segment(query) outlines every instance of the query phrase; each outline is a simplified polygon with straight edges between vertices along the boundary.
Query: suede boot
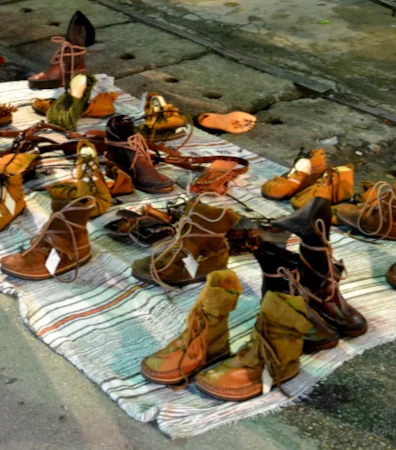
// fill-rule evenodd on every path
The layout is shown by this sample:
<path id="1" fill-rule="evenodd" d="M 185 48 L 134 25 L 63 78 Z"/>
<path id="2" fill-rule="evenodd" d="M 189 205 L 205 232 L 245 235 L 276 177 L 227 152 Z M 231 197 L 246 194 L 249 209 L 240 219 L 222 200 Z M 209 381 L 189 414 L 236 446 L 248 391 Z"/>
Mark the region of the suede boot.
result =
<path id="1" fill-rule="evenodd" d="M 35 281 L 48 279 L 53 277 L 65 282 L 71 282 L 75 280 L 78 274 L 78 268 L 89 260 L 91 256 L 89 239 L 86 226 L 91 211 L 95 206 L 95 199 L 91 197 L 84 197 L 71 202 L 62 209 L 53 213 L 38 235 L 33 239 L 31 247 L 23 252 L 3 257 L 0 262 L 2 272 L 13 277 Z M 51 260 L 59 260 L 58 264 L 54 263 L 52 273 L 46 267 L 51 253 Z M 70 279 L 62 279 L 60 275 L 75 269 L 74 277 Z"/>
<path id="2" fill-rule="evenodd" d="M 189 314 L 186 321 L 186 327 L 183 332 L 163 349 L 144 359 L 141 365 L 141 372 L 144 377 L 154 383 L 170 385 L 179 383 L 215 361 L 228 356 L 230 351 L 229 346 L 228 314 L 235 309 L 239 297 L 242 292 L 242 287 L 234 271 L 228 270 L 215 271 L 208 275 L 207 282 L 198 299 Z"/>
<path id="3" fill-rule="evenodd" d="M 296 292 L 305 299 L 309 322 L 314 326 L 304 334 L 303 340 L 304 344 L 303 349 L 304 353 L 310 353 L 322 350 L 326 350 L 337 346 L 339 341 L 339 333 L 327 324 L 309 304 L 309 299 L 299 281 L 300 276 L 299 271 L 300 260 L 299 255 L 280 248 L 273 244 L 265 242 L 256 250 L 255 255 L 263 271 L 262 298 L 268 290 L 285 293 L 293 296 Z"/>
<path id="4" fill-rule="evenodd" d="M 326 168 L 326 161 L 324 151 L 321 149 L 304 154 L 301 150 L 293 166 L 288 172 L 281 176 L 276 176 L 271 180 L 264 183 L 262 187 L 262 195 L 266 198 L 273 200 L 281 200 L 288 199 L 312 184 L 319 178 Z"/>
<path id="5" fill-rule="evenodd" d="M 329 237 L 331 221 L 331 200 L 320 197 L 316 197 L 303 208 L 288 216 L 272 221 L 273 225 L 292 232 L 301 237 L 300 252 L 300 258 L 302 262 L 300 267 L 301 279 L 301 284 L 309 289 L 314 300 L 311 305 L 329 325 L 334 326 L 341 335 L 350 336 L 359 336 L 367 332 L 367 323 L 364 317 L 342 297 L 339 286 L 343 269 L 342 262 L 334 260 L 332 256 L 332 248 L 329 242 Z"/>
<path id="6" fill-rule="evenodd" d="M 136 278 L 145 282 L 157 284 L 167 288 L 171 286 L 181 286 L 205 280 L 207 275 L 214 270 L 224 270 L 227 266 L 229 255 L 229 248 L 225 236 L 228 230 L 232 228 L 238 221 L 240 217 L 230 209 L 221 209 L 198 202 L 202 196 L 196 199 L 193 204 L 189 201 L 185 215 L 179 221 L 175 239 L 168 243 L 163 244 L 163 250 L 143 259 L 135 261 L 132 266 L 132 275 Z"/>
<path id="7" fill-rule="evenodd" d="M 312 326 L 307 317 L 308 315 L 304 299 L 300 296 L 292 296 L 268 290 L 261 304 L 259 313 L 249 343 L 233 357 L 224 361 L 212 369 L 201 373 L 197 376 L 196 383 L 197 388 L 206 394 L 219 399 L 229 401 L 244 401 L 268 392 L 272 386 L 272 380 L 279 388 L 281 383 L 290 379 L 297 375 L 299 371 L 299 358 L 302 352 L 303 344 L 303 336 Z M 265 388 L 262 387 L 264 378 Z"/>
<path id="8" fill-rule="evenodd" d="M 106 212 L 109 208 L 111 204 L 112 196 L 109 188 L 100 169 L 95 146 L 87 140 L 83 139 L 77 143 L 77 159 L 76 163 L 77 171 L 77 182 L 70 182 L 56 183 L 48 187 L 49 192 L 52 200 L 52 211 L 58 211 L 66 205 L 72 200 L 87 196 L 91 196 L 95 198 L 95 207 L 90 210 L 90 217 L 96 217 Z"/>
<path id="9" fill-rule="evenodd" d="M 51 61 L 51 64 L 47 70 L 32 76 L 28 79 L 29 87 L 33 89 L 53 89 L 67 85 L 72 77 L 76 74 L 86 72 L 85 60 L 86 52 L 86 47 L 92 45 L 95 39 L 95 32 L 93 26 L 84 14 L 79 11 L 77 11 L 70 20 L 67 32 L 66 39 L 57 36 L 50 39 L 55 43 L 61 44 L 61 48 L 54 55 Z"/>
<path id="10" fill-rule="evenodd" d="M 174 181 L 157 171 L 152 162 L 148 147 L 145 140 L 141 134 L 137 133 L 133 124 L 126 116 L 115 116 L 108 121 L 106 129 L 106 142 L 109 148 L 105 154 L 105 162 L 109 171 L 115 166 L 121 169 L 125 172 L 130 175 L 136 188 L 145 192 L 152 193 L 163 193 L 172 191 L 174 187 Z"/>

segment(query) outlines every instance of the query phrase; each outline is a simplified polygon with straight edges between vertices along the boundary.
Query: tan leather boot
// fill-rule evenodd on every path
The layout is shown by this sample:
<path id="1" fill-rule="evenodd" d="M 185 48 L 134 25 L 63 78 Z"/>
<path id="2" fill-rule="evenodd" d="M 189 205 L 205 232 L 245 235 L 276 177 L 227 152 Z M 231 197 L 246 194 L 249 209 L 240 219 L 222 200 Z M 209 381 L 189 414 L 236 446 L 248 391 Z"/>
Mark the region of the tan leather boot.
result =
<path id="1" fill-rule="evenodd" d="M 180 219 L 175 239 L 169 243 L 163 244 L 163 250 L 143 259 L 135 261 L 132 266 L 132 275 L 138 279 L 150 283 L 158 284 L 164 287 L 175 286 L 182 286 L 204 280 L 208 274 L 214 270 L 222 270 L 226 268 L 229 256 L 229 248 L 224 235 L 239 221 L 240 217 L 230 209 L 222 209 L 199 203 L 201 196 L 192 203 L 188 203 L 186 214 Z"/>
<path id="2" fill-rule="evenodd" d="M 198 389 L 206 394 L 219 399 L 229 401 L 243 401 L 261 395 L 263 391 L 263 378 L 266 386 L 263 393 L 268 393 L 274 383 L 279 387 L 281 383 L 292 378 L 299 373 L 299 358 L 302 352 L 303 344 L 303 335 L 313 326 L 307 319 L 307 311 L 303 297 L 268 291 L 261 304 L 260 311 L 249 342 L 235 357 L 227 359 L 212 369 L 199 374 L 196 379 L 196 385 Z"/>
<path id="3" fill-rule="evenodd" d="M 273 200 L 281 200 L 288 199 L 312 184 L 322 175 L 326 168 L 326 161 L 324 152 L 322 149 L 318 149 L 306 154 L 300 152 L 295 162 L 294 166 L 288 172 L 281 176 L 276 176 L 271 180 L 269 180 L 262 185 L 262 195 L 266 198 Z"/>
<path id="4" fill-rule="evenodd" d="M 177 384 L 189 377 L 213 362 L 229 355 L 229 344 L 228 315 L 236 306 L 239 297 L 242 292 L 242 287 L 235 272 L 228 270 L 215 271 L 208 275 L 207 282 L 198 299 L 189 314 L 186 321 L 186 327 L 181 334 L 163 349 L 144 359 L 141 365 L 141 373 L 147 380 L 160 384 Z"/>
<path id="5" fill-rule="evenodd" d="M 338 206 L 336 212 L 337 219 L 343 224 L 348 226 L 366 236 L 384 239 L 396 240 L 396 181 L 392 187 L 384 181 L 380 181 L 370 188 L 365 196 L 366 200 L 363 204 L 353 205 L 345 203 Z"/>
<path id="6" fill-rule="evenodd" d="M 106 212 L 109 208 L 111 204 L 112 196 L 109 188 L 100 169 L 95 146 L 88 140 L 83 139 L 78 142 L 76 166 L 77 170 L 77 182 L 67 182 L 55 183 L 47 188 L 52 200 L 52 210 L 57 211 L 65 206 L 72 200 L 87 196 L 91 196 L 95 198 L 96 203 L 94 208 L 90 212 L 90 217 L 96 217 Z"/>
<path id="7" fill-rule="evenodd" d="M 71 202 L 62 209 L 52 214 L 38 235 L 33 239 L 31 247 L 23 252 L 3 257 L 0 262 L 2 272 L 13 277 L 30 280 L 44 280 L 53 277 L 65 282 L 71 282 L 75 280 L 78 274 L 78 268 L 89 260 L 91 256 L 89 239 L 86 227 L 91 211 L 95 206 L 95 199 L 91 197 L 84 197 Z M 75 269 L 74 277 L 70 279 L 62 279 L 60 275 Z M 49 270 L 46 266 L 53 261 Z"/>
<path id="8" fill-rule="evenodd" d="M 299 209 L 305 206 L 314 197 L 330 198 L 332 204 L 335 205 L 350 200 L 354 195 L 354 168 L 353 164 L 348 164 L 349 165 L 335 167 L 331 167 L 325 171 L 323 175 L 312 185 L 301 191 L 291 198 L 291 204 L 295 209 Z"/>

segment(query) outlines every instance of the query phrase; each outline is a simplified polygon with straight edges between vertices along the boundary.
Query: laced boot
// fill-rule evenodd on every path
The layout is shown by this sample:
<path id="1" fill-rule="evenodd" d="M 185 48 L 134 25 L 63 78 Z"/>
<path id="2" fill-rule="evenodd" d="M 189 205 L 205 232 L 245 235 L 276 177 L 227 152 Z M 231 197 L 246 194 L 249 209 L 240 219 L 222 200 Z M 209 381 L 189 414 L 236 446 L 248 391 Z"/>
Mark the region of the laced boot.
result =
<path id="1" fill-rule="evenodd" d="M 148 147 L 144 138 L 140 133 L 135 133 L 135 129 L 132 122 L 125 116 L 115 116 L 109 120 L 106 129 L 106 142 L 108 146 L 108 150 L 105 154 L 105 164 L 110 171 L 115 165 L 130 175 L 136 188 L 145 192 L 152 193 L 163 193 L 172 191 L 174 187 L 174 181 L 157 171 L 152 162 Z"/>
<path id="2" fill-rule="evenodd" d="M 329 325 L 335 328 L 341 335 L 350 336 L 359 336 L 367 332 L 367 323 L 364 317 L 344 299 L 340 292 L 339 285 L 344 267 L 341 261 L 337 261 L 333 258 L 332 249 L 329 239 L 329 234 L 331 222 L 331 201 L 327 199 L 316 197 L 304 208 L 288 216 L 272 222 L 274 226 L 288 230 L 296 234 L 301 238 L 300 249 L 300 255 L 301 263 L 300 267 L 301 279 L 301 284 L 310 290 L 311 305 Z"/>
<path id="3" fill-rule="evenodd" d="M 354 168 L 353 164 L 348 164 L 348 165 L 336 167 L 331 167 L 325 171 L 321 177 L 312 185 L 301 191 L 291 198 L 291 203 L 294 209 L 299 209 L 305 206 L 314 197 L 318 197 L 329 198 L 334 206 L 335 205 L 347 201 L 354 196 Z"/>
<path id="4" fill-rule="evenodd" d="M 250 340 L 244 348 L 237 353 L 235 357 L 227 359 L 212 369 L 199 374 L 196 379 L 196 385 L 199 390 L 210 396 L 227 401 L 243 401 L 269 392 L 273 381 L 284 392 L 281 387 L 281 383 L 295 377 L 299 371 L 299 358 L 302 352 L 303 344 L 303 336 L 312 326 L 308 319 L 308 315 L 304 299 L 300 296 L 293 296 L 268 290 L 262 302 Z"/>
<path id="5" fill-rule="evenodd" d="M 303 349 L 304 353 L 310 353 L 333 348 L 337 346 L 340 338 L 338 332 L 328 325 L 324 321 L 314 309 L 310 307 L 309 298 L 309 292 L 299 283 L 300 279 L 299 268 L 300 262 L 300 258 L 298 254 L 280 248 L 273 244 L 264 242 L 256 251 L 255 256 L 263 270 L 262 298 L 268 290 L 285 293 L 292 295 L 297 293 L 303 297 L 306 303 L 308 318 L 313 327 L 303 335 Z"/>
<path id="6" fill-rule="evenodd" d="M 85 197 L 73 201 L 59 211 L 53 213 L 40 232 L 32 241 L 31 247 L 23 252 L 3 257 L 0 262 L 2 272 L 13 277 L 29 280 L 44 280 L 53 277 L 65 282 L 72 282 L 77 278 L 78 268 L 87 262 L 91 258 L 90 245 L 86 226 L 91 211 L 95 206 L 95 199 L 91 197 Z M 70 279 L 59 278 L 61 274 L 75 270 L 74 276 Z"/>
<path id="7" fill-rule="evenodd" d="M 198 299 L 187 317 L 187 325 L 183 332 L 163 349 L 144 359 L 141 365 L 141 372 L 144 377 L 154 383 L 170 385 L 179 383 L 191 376 L 212 363 L 228 356 L 230 352 L 229 343 L 228 314 L 235 309 L 239 297 L 242 292 L 242 287 L 234 271 L 228 270 L 214 271 L 208 275 L 207 282 Z"/>
<path id="8" fill-rule="evenodd" d="M 339 205 L 336 212 L 337 218 L 341 223 L 348 226 L 366 236 L 384 239 L 396 240 L 396 181 L 393 186 L 383 181 L 379 181 L 367 191 L 365 198 L 365 202 L 357 205 L 347 204 L 347 203 Z"/>
<path id="9" fill-rule="evenodd" d="M 53 89 L 67 85 L 72 77 L 76 74 L 86 72 L 85 60 L 86 52 L 86 48 L 94 43 L 95 33 L 93 26 L 84 14 L 79 11 L 77 11 L 70 20 L 67 32 L 66 39 L 58 36 L 51 38 L 51 41 L 62 46 L 54 55 L 51 60 L 51 64 L 46 71 L 31 76 L 28 80 L 29 87 L 33 89 Z"/>
<path id="10" fill-rule="evenodd" d="M 90 217 L 96 217 L 106 212 L 109 208 L 111 204 L 112 196 L 109 188 L 100 169 L 95 146 L 87 140 L 83 139 L 77 143 L 77 159 L 76 163 L 77 171 L 77 182 L 67 182 L 57 183 L 47 187 L 52 200 L 52 211 L 58 211 L 68 204 L 72 200 L 87 196 L 91 196 L 95 198 L 95 207 L 90 210 Z"/>
<path id="11" fill-rule="evenodd" d="M 326 168 L 326 161 L 324 151 L 321 149 L 304 154 L 301 150 L 292 168 L 286 173 L 281 176 L 276 176 L 262 185 L 262 195 L 266 198 L 273 200 L 281 200 L 288 199 L 312 184 L 322 175 Z"/>
<path id="12" fill-rule="evenodd" d="M 185 214 L 179 221 L 175 237 L 172 241 L 161 244 L 163 249 L 153 255 L 134 262 L 132 266 L 132 275 L 143 282 L 158 284 L 165 288 L 172 286 L 182 286 L 204 280 L 208 274 L 214 270 L 222 270 L 226 268 L 229 256 L 229 247 L 224 235 L 237 223 L 240 217 L 230 209 L 222 209 L 210 206 L 199 202 L 204 193 L 193 202 L 189 202 Z"/>
<path id="13" fill-rule="evenodd" d="M 171 104 L 169 104 L 165 101 L 164 97 L 155 93 L 150 93 L 147 95 L 144 109 L 145 113 L 145 124 L 148 128 L 158 130 L 159 132 L 171 130 L 176 130 L 179 128 L 186 126 L 186 121 L 181 116 L 178 108 Z"/>

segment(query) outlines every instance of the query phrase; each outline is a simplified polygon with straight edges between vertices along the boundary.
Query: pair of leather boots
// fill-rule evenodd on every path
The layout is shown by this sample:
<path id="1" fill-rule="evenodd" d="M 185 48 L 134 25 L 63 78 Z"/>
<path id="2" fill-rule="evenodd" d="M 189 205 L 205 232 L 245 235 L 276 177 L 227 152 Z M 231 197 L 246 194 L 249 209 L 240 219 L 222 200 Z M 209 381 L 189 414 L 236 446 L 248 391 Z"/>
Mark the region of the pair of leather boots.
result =
<path id="1" fill-rule="evenodd" d="M 367 323 L 363 316 L 342 297 L 338 285 L 342 271 L 340 263 L 335 264 L 331 257 L 331 248 L 326 235 L 326 227 L 331 222 L 330 200 L 318 198 L 309 203 L 310 207 L 273 222 L 280 228 L 291 229 L 302 238 L 301 255 L 293 254 L 266 242 L 254 253 L 263 270 L 263 297 L 256 323 L 249 342 L 235 357 L 226 360 L 212 370 L 201 372 L 206 366 L 229 355 L 227 316 L 235 307 L 242 289 L 234 271 L 217 271 L 208 275 L 207 284 L 187 318 L 187 327 L 179 336 L 163 349 L 145 359 L 141 366 L 143 376 L 152 382 L 169 385 L 183 383 L 198 372 L 197 387 L 207 394 L 223 400 L 243 401 L 269 391 L 273 382 L 278 385 L 296 375 L 299 369 L 299 358 L 302 351 L 311 352 L 336 347 L 340 336 L 359 336 L 367 331 Z"/>
<path id="2" fill-rule="evenodd" d="M 294 209 L 299 209 L 307 205 L 312 198 L 317 197 L 321 197 L 328 198 L 335 205 L 350 200 L 354 195 L 354 166 L 350 164 L 335 167 L 335 166 L 327 167 L 325 152 L 321 149 L 310 151 L 307 155 L 301 150 L 295 161 L 294 165 L 288 172 L 281 176 L 276 176 L 271 180 L 264 183 L 262 187 L 262 195 L 266 198 L 273 200 L 284 200 L 289 199 Z"/>

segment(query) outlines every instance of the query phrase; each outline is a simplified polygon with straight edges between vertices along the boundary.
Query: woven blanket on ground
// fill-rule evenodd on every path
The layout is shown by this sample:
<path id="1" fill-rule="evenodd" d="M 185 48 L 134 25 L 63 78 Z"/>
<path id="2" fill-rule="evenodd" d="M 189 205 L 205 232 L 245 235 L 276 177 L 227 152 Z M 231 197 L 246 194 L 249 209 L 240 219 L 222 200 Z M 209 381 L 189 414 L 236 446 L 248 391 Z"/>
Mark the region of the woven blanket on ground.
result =
<path id="1" fill-rule="evenodd" d="M 395 261 L 396 242 L 381 242 L 378 246 L 358 241 L 334 231 L 330 237 L 336 257 L 344 259 L 349 275 L 341 286 L 343 295 L 367 317 L 369 328 L 367 334 L 358 338 L 343 339 L 335 349 L 301 357 L 301 370 L 297 377 L 283 385 L 293 399 L 288 399 L 275 388 L 270 394 L 242 403 L 226 403 L 204 396 L 191 384 L 185 389 L 177 391 L 147 382 L 140 374 L 140 360 L 161 348 L 180 333 L 184 326 L 186 317 L 204 283 L 188 286 L 167 298 L 160 287 L 143 285 L 131 276 L 131 261 L 150 254 L 150 250 L 138 248 L 127 240 L 111 238 L 102 226 L 116 219 L 116 211 L 121 207 L 135 209 L 149 201 L 156 207 L 164 207 L 168 201 L 177 197 L 183 190 L 178 186 L 171 194 L 154 196 L 140 192 L 120 198 L 123 204 L 113 206 L 106 214 L 88 222 L 93 259 L 80 269 L 78 279 L 72 284 L 64 284 L 54 279 L 40 282 L 24 281 L 0 275 L 0 291 L 18 299 L 23 320 L 36 336 L 69 361 L 100 387 L 131 417 L 142 422 L 156 421 L 161 431 L 174 438 L 188 437 L 252 415 L 269 413 L 291 404 L 293 400 L 307 394 L 318 382 L 344 363 L 363 351 L 396 338 L 396 294 L 385 282 L 384 275 L 389 265 Z M 266 159 L 196 129 L 183 152 L 187 155 L 203 155 L 226 154 L 245 157 L 251 161 L 249 172 L 236 181 L 225 198 L 207 199 L 210 204 L 230 207 L 248 216 L 277 217 L 291 211 L 290 206 L 262 199 L 260 187 L 265 180 L 283 172 L 284 168 Z M 39 188 L 55 181 L 70 178 L 70 170 L 56 168 L 61 153 L 55 153 L 42 164 L 37 178 L 26 184 L 27 209 L 0 236 L 0 256 L 11 254 L 27 247 L 31 238 L 36 235 L 51 213 L 49 195 Z M 230 316 L 231 348 L 234 353 L 248 340 L 259 308 L 261 285 L 261 271 L 253 256 L 245 255 L 231 258 L 228 266 L 238 274 L 244 289 L 236 309 Z M 0 99 L 20 107 L 14 118 L 14 126 L 22 129 L 41 119 L 30 109 L 30 100 L 38 94 L 28 89 L 26 81 L 0 84 Z M 117 112 L 134 114 L 140 102 L 123 92 L 116 102 Z M 79 131 L 104 127 L 105 120 L 82 119 Z M 187 173 L 181 169 L 164 166 L 159 169 L 175 179 Z M 7 148 L 11 141 L 1 139 L 0 150 Z M 41 91 L 40 96 L 52 97 L 55 93 L 51 91 Z M 249 212 L 241 202 L 249 206 Z"/>

